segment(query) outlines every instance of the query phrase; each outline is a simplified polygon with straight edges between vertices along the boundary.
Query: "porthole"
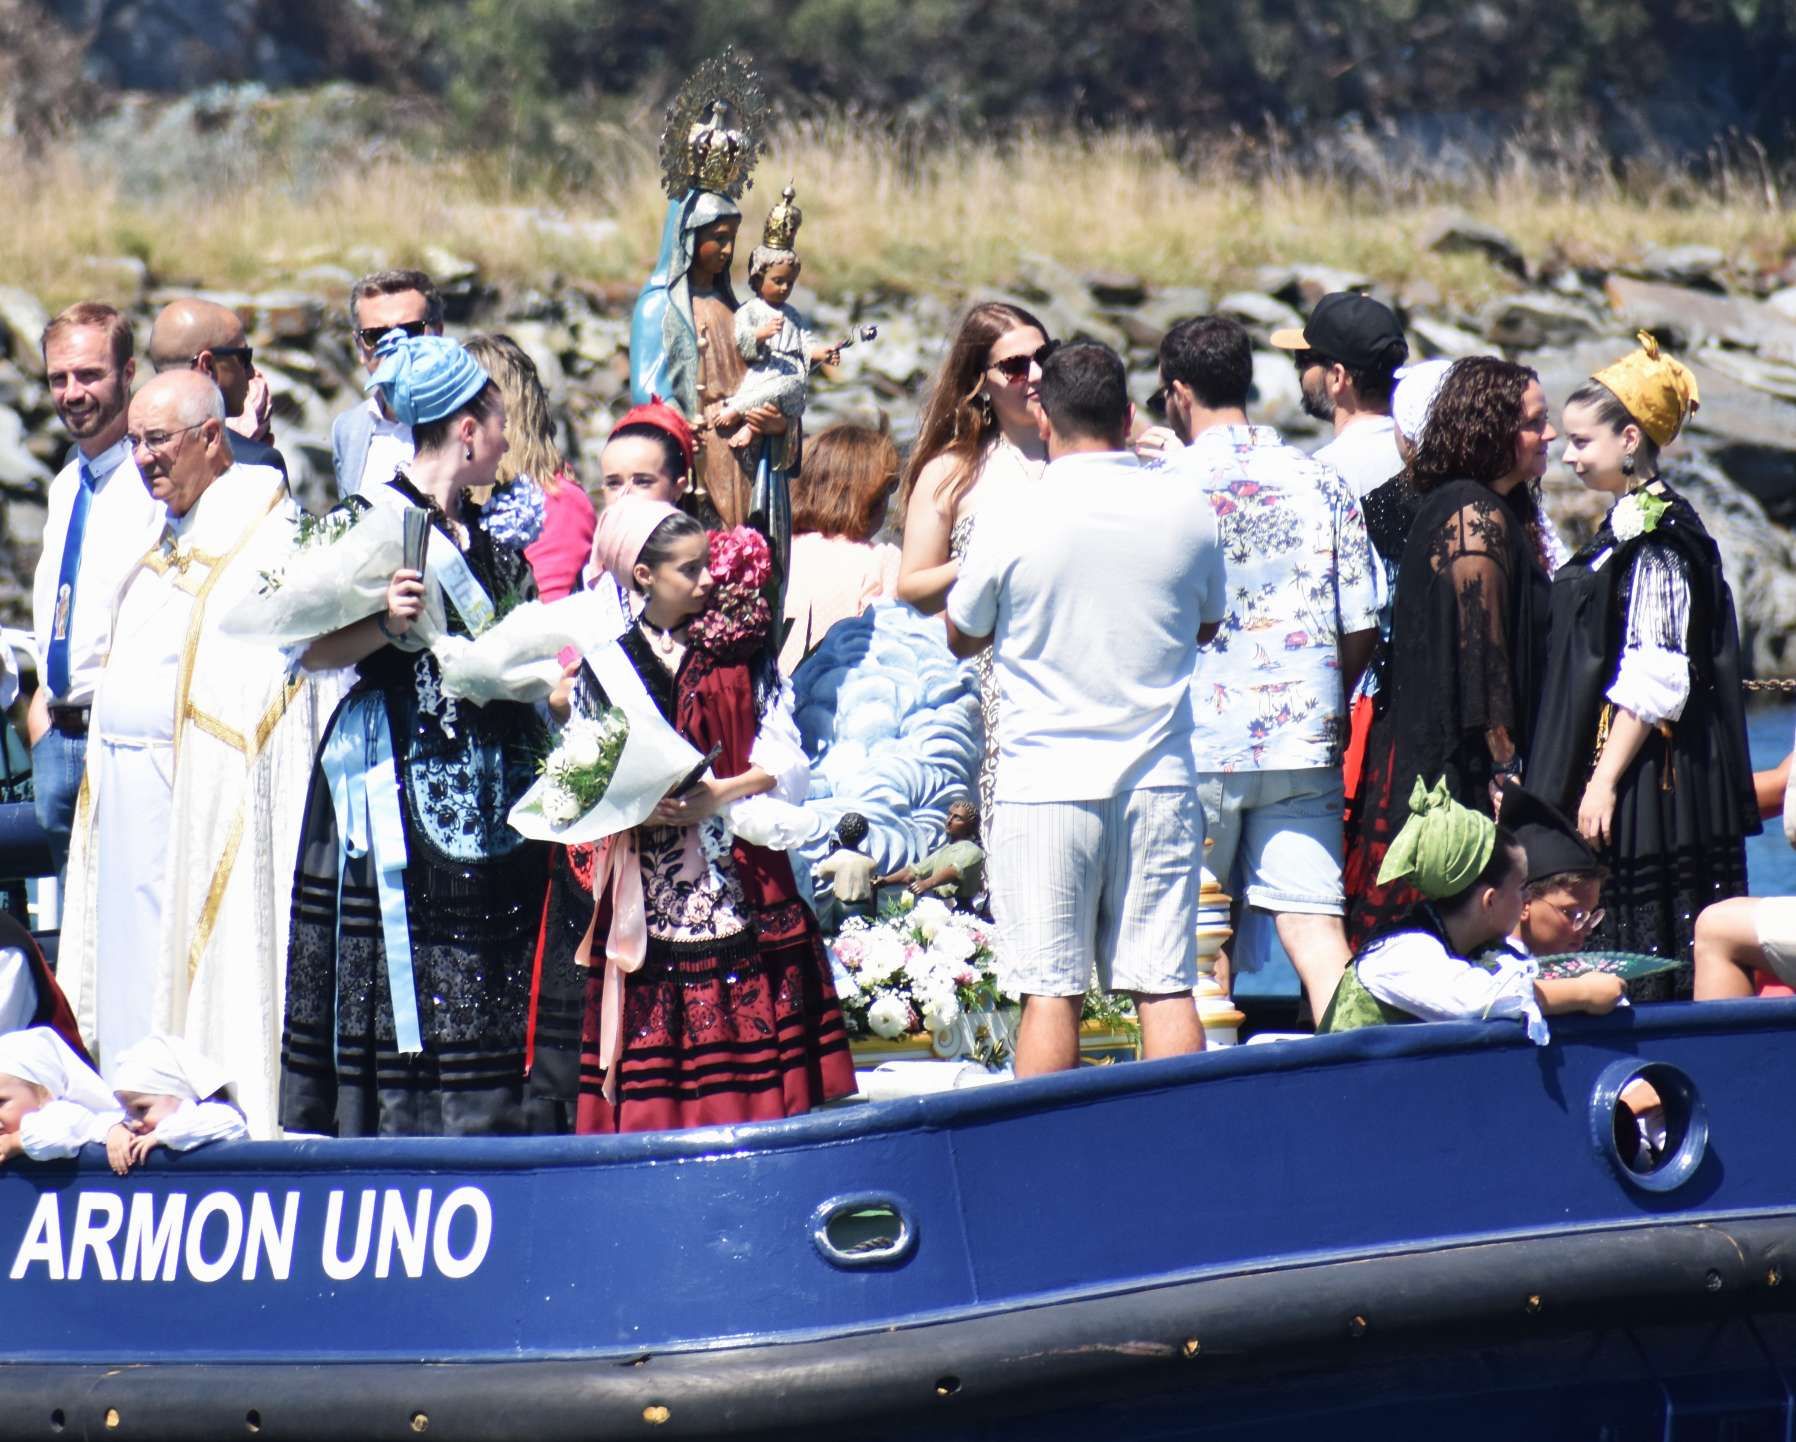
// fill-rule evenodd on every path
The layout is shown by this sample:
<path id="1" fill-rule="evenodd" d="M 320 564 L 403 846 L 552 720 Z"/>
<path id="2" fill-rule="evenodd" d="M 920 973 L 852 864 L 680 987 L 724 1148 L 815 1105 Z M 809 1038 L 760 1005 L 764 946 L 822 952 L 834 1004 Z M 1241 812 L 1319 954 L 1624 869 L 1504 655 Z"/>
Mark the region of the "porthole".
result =
<path id="1" fill-rule="evenodd" d="M 1665 1063 L 1622 1059 L 1605 1068 L 1594 1086 L 1590 1106 L 1591 1136 L 1596 1149 L 1626 1185 L 1653 1192 L 1670 1192 L 1686 1183 L 1700 1167 L 1708 1149 L 1709 1129 L 1706 1107 L 1692 1079 L 1679 1068 Z"/>

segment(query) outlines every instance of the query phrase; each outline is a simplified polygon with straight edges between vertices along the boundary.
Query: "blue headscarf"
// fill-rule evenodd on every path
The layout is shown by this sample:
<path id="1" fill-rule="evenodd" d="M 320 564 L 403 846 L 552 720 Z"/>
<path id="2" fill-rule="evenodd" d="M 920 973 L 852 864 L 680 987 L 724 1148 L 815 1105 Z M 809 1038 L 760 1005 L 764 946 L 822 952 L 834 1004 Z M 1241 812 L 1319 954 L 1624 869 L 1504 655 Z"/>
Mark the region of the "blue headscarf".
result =
<path id="1" fill-rule="evenodd" d="M 462 409 L 489 381 L 488 375 L 459 342 L 438 336 L 410 337 L 395 329 L 383 337 L 376 351 L 383 361 L 364 388 L 378 392 L 395 419 L 410 427 L 437 421 Z"/>

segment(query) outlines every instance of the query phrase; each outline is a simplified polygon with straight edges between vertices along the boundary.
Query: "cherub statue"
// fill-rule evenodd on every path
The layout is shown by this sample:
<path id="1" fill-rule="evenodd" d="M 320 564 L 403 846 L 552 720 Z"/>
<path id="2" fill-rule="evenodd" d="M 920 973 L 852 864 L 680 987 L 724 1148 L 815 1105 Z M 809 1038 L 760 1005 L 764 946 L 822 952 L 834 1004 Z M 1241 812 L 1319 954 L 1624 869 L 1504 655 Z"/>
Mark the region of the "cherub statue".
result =
<path id="1" fill-rule="evenodd" d="M 790 420 L 803 415 L 811 367 L 839 362 L 842 345 L 821 345 L 788 302 L 803 266 L 794 248 L 802 213 L 795 202 L 795 188 L 789 184 L 766 220 L 763 242 L 750 253 L 749 285 L 755 296 L 741 305 L 734 317 L 734 336 L 738 351 L 751 368 L 713 420 L 718 433 L 730 432 L 727 443 L 738 450 L 751 444 L 756 436 L 747 426 L 730 430 L 748 412 L 771 403 Z"/>
<path id="2" fill-rule="evenodd" d="M 946 835 L 943 845 L 914 864 L 875 879 L 874 886 L 904 885 L 916 896 L 935 893 L 952 904 L 964 907 L 969 905 L 983 888 L 985 855 L 978 843 L 979 813 L 973 802 L 963 799 L 950 805 L 946 818 Z"/>

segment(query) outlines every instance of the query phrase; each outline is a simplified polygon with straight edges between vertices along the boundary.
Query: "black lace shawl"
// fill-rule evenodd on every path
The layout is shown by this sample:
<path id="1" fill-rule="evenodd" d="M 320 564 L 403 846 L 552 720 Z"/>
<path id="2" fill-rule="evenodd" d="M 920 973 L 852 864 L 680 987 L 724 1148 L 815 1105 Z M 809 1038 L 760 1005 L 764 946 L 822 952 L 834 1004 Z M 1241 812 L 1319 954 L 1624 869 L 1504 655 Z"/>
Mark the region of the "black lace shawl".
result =
<path id="1" fill-rule="evenodd" d="M 1395 742 L 1389 795 L 1397 816 L 1404 812 L 1413 780 L 1447 776 L 1450 790 L 1461 802 L 1489 812 L 1487 789 L 1492 770 L 1485 732 L 1503 726 L 1526 759 L 1543 668 L 1548 586 L 1526 530 L 1504 499 L 1478 483 L 1455 480 L 1421 497 L 1405 544 L 1394 597 L 1387 693 Z"/>

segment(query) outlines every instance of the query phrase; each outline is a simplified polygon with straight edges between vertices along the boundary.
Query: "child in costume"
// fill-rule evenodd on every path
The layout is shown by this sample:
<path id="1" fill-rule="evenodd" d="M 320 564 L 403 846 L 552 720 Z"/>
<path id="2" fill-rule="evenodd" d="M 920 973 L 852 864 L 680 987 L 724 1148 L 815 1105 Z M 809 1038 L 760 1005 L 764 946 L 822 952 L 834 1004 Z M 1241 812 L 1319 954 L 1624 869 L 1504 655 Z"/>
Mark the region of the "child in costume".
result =
<path id="1" fill-rule="evenodd" d="M 247 1122 L 230 1094 L 230 1079 L 220 1067 L 181 1038 L 155 1033 L 125 1051 L 112 1069 L 112 1089 L 126 1116 L 106 1133 L 107 1156 L 114 1171 L 122 1176 L 158 1145 L 183 1152 L 212 1141 L 240 1140 L 248 1136 Z"/>
<path id="2" fill-rule="evenodd" d="M 122 1114 L 115 1099 L 96 1072 L 50 1027 L 40 1026 L 0 1035 L 0 1164 L 20 1154 L 37 1161 L 74 1157 L 86 1144 L 101 1142 Z"/>
<path id="3" fill-rule="evenodd" d="M 771 614 L 761 594 L 770 568 L 764 541 L 742 527 L 713 538 L 671 505 L 629 497 L 606 507 L 599 520 L 596 548 L 610 574 L 643 600 L 639 616 L 621 639 L 601 638 L 569 685 L 550 700 L 557 715 L 598 718 L 608 705 L 677 731 L 701 756 L 715 755 L 711 770 L 659 801 L 645 824 L 590 844 L 556 846 L 537 960 L 531 1066 L 532 1097 L 564 1106 L 577 1095 L 574 1129 L 585 1132 L 650 1130 L 789 1116 L 856 1089 L 846 1033 L 816 920 L 801 900 L 784 853 L 749 843 L 730 831 L 729 808 L 774 790 L 786 775 L 808 778 L 808 760 L 776 713 L 790 704 L 764 642 Z"/>
<path id="4" fill-rule="evenodd" d="M 1562 419 L 1566 463 L 1588 489 L 1616 497 L 1601 527 L 1553 577 L 1549 651 L 1527 784 L 1571 816 L 1609 869 L 1606 915 L 1590 936 L 1590 947 L 1682 959 L 1680 968 L 1629 983 L 1634 1001 L 1691 996 L 1694 921 L 1705 905 L 1747 893 L 1745 838 L 1761 829 L 1747 749 L 1736 616 L 1719 551 L 1691 505 L 1659 476 L 1659 456 L 1699 406 L 1696 378 L 1643 331 L 1640 349 L 1598 372 L 1567 399 Z"/>
<path id="5" fill-rule="evenodd" d="M 1319 1034 L 1399 1022 L 1521 1018 L 1537 1045 L 1550 1039 L 1544 1015 L 1571 1012 L 1607 1013 L 1619 1002 L 1621 980 L 1600 971 L 1562 980 L 1540 980 L 1534 960 L 1517 956 L 1487 969 L 1467 959 L 1515 930 L 1523 910 L 1527 857 L 1519 842 L 1490 818 L 1453 800 L 1443 777 L 1430 789 L 1418 778 L 1411 792 L 1409 817 L 1385 856 L 1378 882 L 1408 881 L 1426 898 L 1398 925 L 1373 937 L 1350 964 L 1318 1028 Z"/>
<path id="6" fill-rule="evenodd" d="M 1585 951 L 1585 938 L 1603 921 L 1602 893 L 1606 872 L 1599 858 L 1562 813 L 1517 783 L 1505 787 L 1500 810 L 1500 824 L 1518 840 L 1528 858 L 1521 918 L 1510 939 L 1523 955 L 1540 957 Z"/>

